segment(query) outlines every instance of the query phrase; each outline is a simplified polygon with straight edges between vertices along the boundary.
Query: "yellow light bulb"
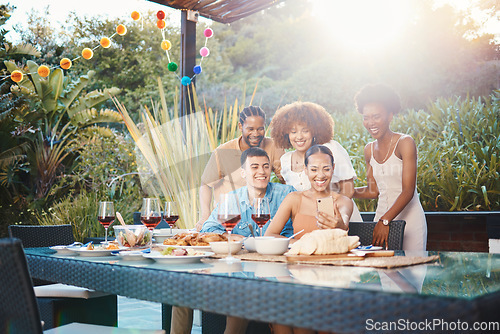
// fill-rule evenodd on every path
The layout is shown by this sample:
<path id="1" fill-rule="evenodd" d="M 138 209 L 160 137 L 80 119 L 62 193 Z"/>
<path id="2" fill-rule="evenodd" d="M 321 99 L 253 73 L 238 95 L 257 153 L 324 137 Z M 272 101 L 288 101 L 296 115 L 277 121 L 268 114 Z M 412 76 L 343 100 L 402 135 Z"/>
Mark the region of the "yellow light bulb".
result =
<path id="1" fill-rule="evenodd" d="M 84 48 L 82 51 L 82 57 L 87 60 L 91 59 L 93 56 L 93 51 L 89 48 Z"/>

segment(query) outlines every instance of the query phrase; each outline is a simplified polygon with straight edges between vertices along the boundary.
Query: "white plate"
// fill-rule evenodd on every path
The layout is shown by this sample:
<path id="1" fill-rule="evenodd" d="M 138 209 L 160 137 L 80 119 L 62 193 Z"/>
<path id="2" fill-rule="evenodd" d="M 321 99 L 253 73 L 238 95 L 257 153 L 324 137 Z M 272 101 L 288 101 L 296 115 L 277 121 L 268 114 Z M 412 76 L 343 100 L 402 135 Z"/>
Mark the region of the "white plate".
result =
<path id="1" fill-rule="evenodd" d="M 203 258 L 208 257 L 214 254 L 213 252 L 205 252 L 201 255 L 187 256 L 178 256 L 166 255 L 162 255 L 158 252 L 153 252 L 149 254 L 143 254 L 143 257 L 147 258 L 152 259 L 159 263 L 170 264 L 183 264 L 194 263 L 199 262 Z"/>
<path id="2" fill-rule="evenodd" d="M 140 251 L 119 251 L 121 252 L 116 252 L 111 254 L 111 255 L 119 257 L 123 260 L 130 261 L 139 261 L 144 260 L 144 259 L 143 255 L 148 253 L 144 253 Z"/>
<path id="3" fill-rule="evenodd" d="M 73 255 L 76 253 L 76 249 L 78 249 L 81 247 L 72 247 L 61 245 L 57 245 L 59 246 L 54 246 L 48 247 L 52 250 L 54 250 L 56 251 L 58 255 Z"/>
<path id="4" fill-rule="evenodd" d="M 197 251 L 211 251 L 211 247 L 210 245 L 206 246 L 189 246 L 171 245 L 157 244 L 153 246 L 157 246 L 164 249 L 170 247 L 178 248 L 191 249 Z"/>
<path id="5" fill-rule="evenodd" d="M 113 251 L 117 251 L 116 250 L 112 250 L 100 249 L 89 250 L 84 247 L 85 248 L 78 248 L 74 250 L 77 253 L 81 256 L 94 257 L 110 256 Z"/>

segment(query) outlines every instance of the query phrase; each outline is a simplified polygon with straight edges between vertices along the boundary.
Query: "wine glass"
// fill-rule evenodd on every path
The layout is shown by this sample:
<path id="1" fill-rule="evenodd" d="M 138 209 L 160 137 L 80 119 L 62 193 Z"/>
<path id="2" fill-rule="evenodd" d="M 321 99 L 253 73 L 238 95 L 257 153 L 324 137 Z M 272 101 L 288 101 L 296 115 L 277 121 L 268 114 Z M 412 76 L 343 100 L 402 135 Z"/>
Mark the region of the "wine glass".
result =
<path id="1" fill-rule="evenodd" d="M 265 224 L 270 220 L 270 209 L 269 202 L 268 198 L 255 198 L 253 202 L 252 217 L 251 215 L 252 218 L 259 227 L 259 235 L 263 237 L 263 231 L 262 229 Z"/>
<path id="2" fill-rule="evenodd" d="M 234 194 L 220 194 L 220 200 L 218 206 L 218 220 L 225 228 L 228 233 L 228 256 L 224 259 L 220 259 L 229 263 L 235 262 L 240 260 L 233 257 L 231 253 L 230 242 L 232 229 L 237 225 L 241 218 L 241 215 L 239 206 L 238 197 Z"/>
<path id="3" fill-rule="evenodd" d="M 114 222 L 115 218 L 115 213 L 114 204 L 113 202 L 105 201 L 101 201 L 100 203 L 99 201 L 98 216 L 98 220 L 100 223 L 105 229 L 105 242 L 103 243 L 107 244 L 107 238 L 108 232 L 107 232 L 110 225 Z"/>
<path id="4" fill-rule="evenodd" d="M 169 224 L 170 228 L 170 234 L 172 234 L 172 229 L 179 218 L 179 215 L 176 203 L 174 202 L 166 202 L 165 205 L 165 209 L 163 217 L 165 221 Z"/>
<path id="5" fill-rule="evenodd" d="M 160 223 L 161 219 L 161 210 L 160 203 L 159 199 L 155 198 L 143 198 L 141 213 L 141 221 L 151 232 L 151 239 L 153 234 L 153 229 Z"/>

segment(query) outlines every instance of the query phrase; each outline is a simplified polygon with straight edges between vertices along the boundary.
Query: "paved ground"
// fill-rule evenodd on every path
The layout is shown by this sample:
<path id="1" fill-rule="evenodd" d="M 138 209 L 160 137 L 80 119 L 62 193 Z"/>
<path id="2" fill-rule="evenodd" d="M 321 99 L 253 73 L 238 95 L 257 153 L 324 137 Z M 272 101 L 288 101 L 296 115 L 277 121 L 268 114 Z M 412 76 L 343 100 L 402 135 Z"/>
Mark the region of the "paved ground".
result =
<path id="1" fill-rule="evenodd" d="M 118 327 L 128 328 L 149 329 L 161 329 L 161 304 L 118 296 Z M 201 327 L 193 324 L 192 334 L 201 334 Z"/>

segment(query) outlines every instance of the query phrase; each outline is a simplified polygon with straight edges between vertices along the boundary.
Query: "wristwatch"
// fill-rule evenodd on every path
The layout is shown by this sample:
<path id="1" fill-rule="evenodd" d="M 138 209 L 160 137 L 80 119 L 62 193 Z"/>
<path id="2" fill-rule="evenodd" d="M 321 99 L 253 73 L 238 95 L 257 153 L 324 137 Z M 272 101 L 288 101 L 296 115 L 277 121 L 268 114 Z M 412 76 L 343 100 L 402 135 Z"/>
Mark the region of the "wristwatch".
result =
<path id="1" fill-rule="evenodd" d="M 389 224 L 389 220 L 385 219 L 381 219 L 379 220 L 383 222 L 381 223 L 385 226 L 388 226 Z"/>

